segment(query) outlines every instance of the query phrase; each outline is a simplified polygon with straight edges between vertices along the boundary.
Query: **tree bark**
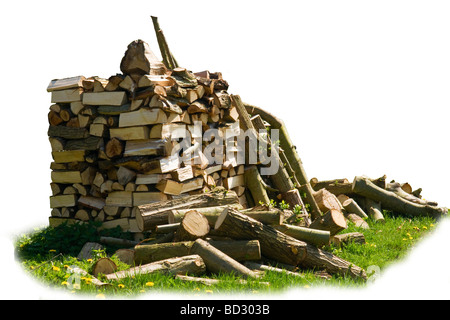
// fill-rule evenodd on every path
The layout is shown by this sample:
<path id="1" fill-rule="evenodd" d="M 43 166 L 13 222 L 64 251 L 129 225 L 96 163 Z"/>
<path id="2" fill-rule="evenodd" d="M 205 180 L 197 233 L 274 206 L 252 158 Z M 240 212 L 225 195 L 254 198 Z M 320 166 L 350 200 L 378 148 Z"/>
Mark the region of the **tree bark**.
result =
<path id="1" fill-rule="evenodd" d="M 135 246 L 135 261 L 136 265 L 147 264 L 153 262 L 170 258 L 184 256 L 189 255 L 193 242 L 191 241 L 184 241 L 182 242 L 176 242 L 156 244 L 146 245 L 144 244 Z"/>
<path id="2" fill-rule="evenodd" d="M 350 199 L 344 201 L 342 204 L 347 213 L 352 213 L 356 214 L 362 218 L 367 218 L 368 216 L 361 207 L 357 204 L 355 200 L 350 198 Z"/>
<path id="3" fill-rule="evenodd" d="M 382 203 L 374 201 L 368 198 L 364 199 L 366 209 L 370 218 L 376 222 L 379 222 L 384 223 L 385 221 L 382 211 L 381 204 Z"/>
<path id="4" fill-rule="evenodd" d="M 261 251 L 260 244 L 258 240 L 235 240 L 227 241 L 207 240 L 213 246 L 226 254 L 237 261 L 261 260 Z"/>
<path id="5" fill-rule="evenodd" d="M 381 203 L 382 207 L 397 213 L 413 216 L 426 216 L 435 218 L 439 218 L 446 214 L 447 214 L 447 209 L 426 205 L 422 205 L 413 203 L 400 197 L 394 193 L 381 188 L 377 186 L 368 179 L 363 177 L 355 177 L 352 187 L 352 191 L 357 194 Z"/>
<path id="6" fill-rule="evenodd" d="M 422 205 L 437 206 L 438 205 L 436 202 L 423 199 L 417 197 L 404 191 L 402 185 L 399 183 L 388 183 L 386 186 L 386 190 L 390 191 L 394 193 L 400 197 L 413 203 L 419 204 Z"/>
<path id="7" fill-rule="evenodd" d="M 353 242 L 355 243 L 364 244 L 365 242 L 365 237 L 363 233 L 357 232 L 353 232 L 351 233 L 347 233 L 333 236 L 331 239 L 331 243 L 332 243 L 337 246 L 340 247 L 344 244 L 348 244 Z"/>
<path id="8" fill-rule="evenodd" d="M 245 170 L 244 176 L 246 187 L 250 192 L 254 202 L 256 205 L 263 204 L 269 204 L 270 200 L 267 194 L 267 192 L 262 182 L 262 179 L 259 173 L 257 166 L 251 166 Z"/>

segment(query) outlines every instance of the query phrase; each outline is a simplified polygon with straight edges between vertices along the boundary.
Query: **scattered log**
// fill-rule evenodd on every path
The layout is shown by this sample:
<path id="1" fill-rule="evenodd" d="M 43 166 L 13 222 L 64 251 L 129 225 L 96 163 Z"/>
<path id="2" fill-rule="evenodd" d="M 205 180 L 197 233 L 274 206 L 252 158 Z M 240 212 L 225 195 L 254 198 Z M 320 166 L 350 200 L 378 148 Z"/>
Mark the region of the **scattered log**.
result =
<path id="1" fill-rule="evenodd" d="M 289 275 L 290 276 L 303 278 L 305 276 L 304 275 L 297 272 L 294 272 L 287 270 L 271 266 L 266 265 L 261 263 L 251 261 L 247 261 L 243 264 L 247 267 L 252 270 L 270 271 L 273 272 Z"/>
<path id="2" fill-rule="evenodd" d="M 227 241 L 207 240 L 207 242 L 232 258 L 237 261 L 261 260 L 261 251 L 260 244 L 258 240 L 237 240 Z"/>
<path id="3" fill-rule="evenodd" d="M 158 272 L 166 274 L 185 274 L 198 275 L 203 273 L 206 271 L 206 267 L 202 258 L 198 255 L 189 255 L 187 256 L 179 257 L 162 260 L 139 266 L 135 267 L 122 271 L 107 275 L 105 276 L 109 280 L 115 280 L 135 276 L 135 277 L 144 274 L 149 274 L 153 273 Z"/>
<path id="4" fill-rule="evenodd" d="M 210 226 L 213 227 L 218 217 L 223 211 L 227 206 L 216 206 L 212 207 L 195 208 L 196 211 L 204 215 L 208 221 Z M 187 212 L 191 211 L 193 209 L 180 209 L 178 210 L 170 210 L 169 214 L 168 219 L 169 224 L 173 224 L 178 223 L 182 221 Z M 238 210 L 242 209 L 242 205 L 239 203 L 228 205 Z"/>
<path id="5" fill-rule="evenodd" d="M 330 209 L 324 216 L 313 221 L 310 226 L 311 229 L 326 230 L 330 232 L 330 236 L 334 236 L 334 235 L 347 228 L 347 224 L 345 218 L 343 214 L 340 210 Z"/>
<path id="6" fill-rule="evenodd" d="M 368 224 L 364 219 L 357 215 L 352 213 L 348 214 L 345 214 L 345 218 L 355 224 L 355 226 L 364 229 L 370 229 L 369 225 Z"/>
<path id="7" fill-rule="evenodd" d="M 223 283 L 223 280 L 206 278 L 188 276 L 180 275 L 176 275 L 175 279 L 176 279 L 184 281 L 200 283 L 208 286 L 217 285 Z M 236 279 L 237 283 L 244 285 L 248 283 L 246 280 L 242 279 Z M 268 282 L 258 282 L 258 284 L 269 286 L 271 284 Z"/>
<path id="8" fill-rule="evenodd" d="M 331 239 L 331 244 L 332 242 L 335 246 L 340 247 L 345 244 L 348 244 L 353 242 L 355 243 L 364 244 L 366 243 L 364 234 L 359 232 L 354 232 L 350 233 L 347 233 L 333 236 Z"/>
<path id="9" fill-rule="evenodd" d="M 350 199 L 344 201 L 342 204 L 343 207 L 347 213 L 352 213 L 356 214 L 362 218 L 367 218 L 368 216 L 361 207 L 357 204 L 355 200 L 350 198 Z"/>
<path id="10" fill-rule="evenodd" d="M 294 238 L 314 245 L 320 248 L 321 247 L 329 244 L 330 238 L 330 231 L 326 230 L 321 230 L 315 229 L 286 224 L 278 225 L 274 228 Z"/>
<path id="11" fill-rule="evenodd" d="M 247 188 L 250 192 L 255 203 L 258 204 L 269 204 L 270 200 L 264 187 L 265 184 L 261 183 L 262 179 L 258 170 L 257 166 L 251 166 L 246 169 L 244 175 L 245 183 Z"/>
<path id="12" fill-rule="evenodd" d="M 318 191 L 313 193 L 313 195 L 319 208 L 322 212 L 327 212 L 334 209 L 335 210 L 342 210 L 342 206 L 336 196 L 324 188 L 323 188 Z"/>
<path id="13" fill-rule="evenodd" d="M 413 216 L 427 216 L 435 218 L 439 218 L 446 214 L 448 210 L 445 208 L 441 208 L 433 206 L 416 204 L 398 196 L 394 193 L 381 188 L 377 186 L 368 179 L 363 177 L 355 177 L 352 187 L 352 192 L 381 203 L 382 206 L 388 210 L 401 214 Z"/>
<path id="14" fill-rule="evenodd" d="M 324 268 L 329 272 L 359 278 L 367 278 L 364 270 L 330 253 L 321 250 L 312 245 L 306 243 L 289 236 L 281 232 L 270 226 L 267 226 L 233 209 L 227 208 L 222 214 L 216 222 L 215 229 L 223 231 L 227 235 L 236 239 L 246 240 L 255 239 L 260 241 L 262 255 L 279 262 L 294 265 L 300 265 L 305 267 L 320 268 Z"/>
<path id="15" fill-rule="evenodd" d="M 106 258 L 101 258 L 97 260 L 94 264 L 92 269 L 92 273 L 94 277 L 98 277 L 99 274 L 108 275 L 112 274 L 113 273 L 117 270 L 117 265 L 110 258 L 104 257 Z"/>
<path id="16" fill-rule="evenodd" d="M 114 254 L 120 261 L 129 265 L 132 266 L 134 265 L 134 250 L 132 249 L 118 249 Z"/>
<path id="17" fill-rule="evenodd" d="M 75 267 L 70 269 L 70 272 L 76 274 L 83 275 L 81 276 L 89 277 L 91 283 L 99 287 L 106 287 L 111 286 L 111 284 L 102 282 L 95 277 L 92 277 L 87 271 L 83 269 L 78 267 Z"/>
<path id="18" fill-rule="evenodd" d="M 145 245 L 147 244 L 139 245 L 135 246 L 134 251 L 135 249 L 134 261 L 136 265 L 140 265 L 149 263 L 170 258 L 189 255 L 192 247 L 193 243 L 192 241 L 185 241 L 181 242 L 176 242 L 155 244 Z"/>
<path id="19" fill-rule="evenodd" d="M 386 186 L 386 190 L 394 193 L 400 197 L 413 203 L 419 204 L 421 205 L 438 206 L 438 203 L 433 201 L 429 201 L 415 196 L 415 195 L 408 193 L 403 190 L 403 188 L 406 188 L 404 184 L 397 183 L 393 182 L 395 183 L 388 183 Z"/>
<path id="20" fill-rule="evenodd" d="M 384 223 L 385 221 L 382 211 L 381 204 L 382 203 L 374 201 L 368 198 L 364 198 L 366 209 L 370 218 L 376 222 L 379 222 Z"/>
<path id="21" fill-rule="evenodd" d="M 100 243 L 107 245 L 115 246 L 119 247 L 130 248 L 135 246 L 138 245 L 139 242 L 131 240 L 129 240 L 118 238 L 102 236 L 100 238 Z"/>
<path id="22" fill-rule="evenodd" d="M 244 277 L 256 278 L 258 276 L 256 274 L 240 263 L 224 253 L 209 243 L 201 239 L 197 239 L 193 245 L 191 250 L 192 254 L 197 254 L 202 257 L 205 262 L 207 270 L 214 273 L 233 273 L 236 275 Z"/>

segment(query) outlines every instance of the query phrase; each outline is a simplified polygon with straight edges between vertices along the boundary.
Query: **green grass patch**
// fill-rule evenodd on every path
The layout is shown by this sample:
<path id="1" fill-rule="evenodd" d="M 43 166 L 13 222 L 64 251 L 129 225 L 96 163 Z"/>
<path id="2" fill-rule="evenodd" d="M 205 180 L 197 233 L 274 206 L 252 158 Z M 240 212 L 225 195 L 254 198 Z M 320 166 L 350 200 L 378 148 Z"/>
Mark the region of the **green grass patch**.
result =
<path id="1" fill-rule="evenodd" d="M 100 276 L 99 279 L 110 284 L 104 288 L 93 285 L 91 276 L 78 276 L 70 271 L 76 266 L 90 272 L 96 259 L 107 255 L 118 264 L 119 271 L 130 267 L 119 261 L 114 253 L 118 248 L 107 246 L 105 251 L 99 251 L 93 259 L 80 261 L 76 258 L 85 242 L 98 242 L 101 236 L 108 236 L 132 239 L 131 234 L 121 232 L 120 228 L 98 231 L 95 223 L 80 225 L 65 225 L 43 228 L 17 238 L 15 242 L 16 257 L 25 271 L 52 288 L 79 294 L 87 294 L 99 297 L 135 297 L 145 293 L 213 294 L 256 293 L 279 293 L 292 288 L 308 288 L 320 286 L 364 287 L 366 282 L 348 277 L 335 275 L 327 279 L 318 276 L 315 272 L 321 270 L 299 270 L 303 277 L 267 271 L 264 276 L 258 279 L 248 279 L 246 284 L 239 283 L 239 277 L 227 274 L 208 274 L 207 277 L 221 280 L 221 283 L 210 286 L 194 282 L 178 280 L 172 276 L 160 274 L 141 275 L 119 280 L 109 281 Z M 434 219 L 423 217 L 408 218 L 396 216 L 389 212 L 385 212 L 385 224 L 380 224 L 367 219 L 370 229 L 363 230 L 350 223 L 348 229 L 341 233 L 361 231 L 366 237 L 366 244 L 351 243 L 339 248 L 332 245 L 322 248 L 368 271 L 371 266 L 377 266 L 382 270 L 393 263 L 397 262 L 406 256 L 418 241 L 433 231 L 438 222 Z"/>

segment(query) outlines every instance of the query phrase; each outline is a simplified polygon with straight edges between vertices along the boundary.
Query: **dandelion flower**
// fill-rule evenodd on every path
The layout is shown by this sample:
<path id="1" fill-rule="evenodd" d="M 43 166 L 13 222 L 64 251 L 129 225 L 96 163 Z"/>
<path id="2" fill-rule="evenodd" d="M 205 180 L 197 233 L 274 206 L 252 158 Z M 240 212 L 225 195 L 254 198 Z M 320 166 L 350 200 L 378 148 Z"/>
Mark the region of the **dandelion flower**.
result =
<path id="1" fill-rule="evenodd" d="M 154 285 L 154 283 L 152 282 L 148 282 L 144 285 L 148 287 L 153 287 Z"/>
<path id="2" fill-rule="evenodd" d="M 81 287 L 80 284 L 76 283 L 74 285 L 73 283 L 73 288 L 78 290 L 82 288 Z"/>
<path id="3" fill-rule="evenodd" d="M 91 278 L 86 278 L 85 281 L 86 284 L 91 284 L 92 280 Z"/>
<path id="4" fill-rule="evenodd" d="M 212 294 L 213 292 L 214 291 L 207 289 L 209 290 L 205 290 L 206 293 Z"/>
<path id="5" fill-rule="evenodd" d="M 91 262 L 89 263 L 93 262 L 93 259 L 87 259 L 87 262 Z"/>
<path id="6" fill-rule="evenodd" d="M 61 284 L 61 285 L 65 286 L 63 285 L 68 285 L 68 282 L 67 281 L 63 281 Z"/>
<path id="7" fill-rule="evenodd" d="M 56 266 L 53 266 L 52 269 L 54 271 L 60 271 L 60 268 Z"/>
<path id="8" fill-rule="evenodd" d="M 309 285 L 305 285 L 303 288 L 307 289 L 311 287 Z"/>
<path id="9" fill-rule="evenodd" d="M 100 293 L 96 295 L 95 298 L 100 299 L 105 299 L 106 298 L 104 294 L 102 293 Z"/>
<path id="10" fill-rule="evenodd" d="M 434 227 L 434 223 L 433 225 L 431 222 L 430 227 Z"/>
<path id="11" fill-rule="evenodd" d="M 425 226 L 421 227 L 426 230 L 429 229 Z"/>
<path id="12" fill-rule="evenodd" d="M 118 284 L 119 289 L 120 288 L 124 288 L 126 286 L 123 284 Z"/>
<path id="13" fill-rule="evenodd" d="M 49 252 L 52 253 L 57 251 L 54 249 L 50 249 Z"/>

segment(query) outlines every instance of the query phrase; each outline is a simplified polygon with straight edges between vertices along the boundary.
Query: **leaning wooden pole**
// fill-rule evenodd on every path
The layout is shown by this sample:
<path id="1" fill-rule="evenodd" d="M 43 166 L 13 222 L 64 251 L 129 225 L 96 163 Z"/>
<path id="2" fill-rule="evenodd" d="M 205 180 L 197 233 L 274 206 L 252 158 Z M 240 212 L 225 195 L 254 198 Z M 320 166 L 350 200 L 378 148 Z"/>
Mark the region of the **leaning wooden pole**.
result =
<path id="1" fill-rule="evenodd" d="M 243 103 L 249 115 L 259 114 L 263 120 L 269 123 L 271 129 L 279 129 L 279 134 L 280 146 L 283 151 L 290 166 L 294 172 L 296 179 L 301 185 L 300 191 L 305 192 L 308 204 L 310 205 L 311 209 L 312 221 L 321 216 L 321 212 L 314 198 L 313 191 L 305 171 L 301 160 L 282 120 L 277 118 L 263 109 L 246 103 Z"/>
<path id="2" fill-rule="evenodd" d="M 173 69 L 178 67 L 179 66 L 176 60 L 170 51 L 166 40 L 164 34 L 159 25 L 158 18 L 153 16 L 151 16 L 155 31 L 158 43 L 162 57 L 164 65 L 169 69 L 173 70 Z"/>

